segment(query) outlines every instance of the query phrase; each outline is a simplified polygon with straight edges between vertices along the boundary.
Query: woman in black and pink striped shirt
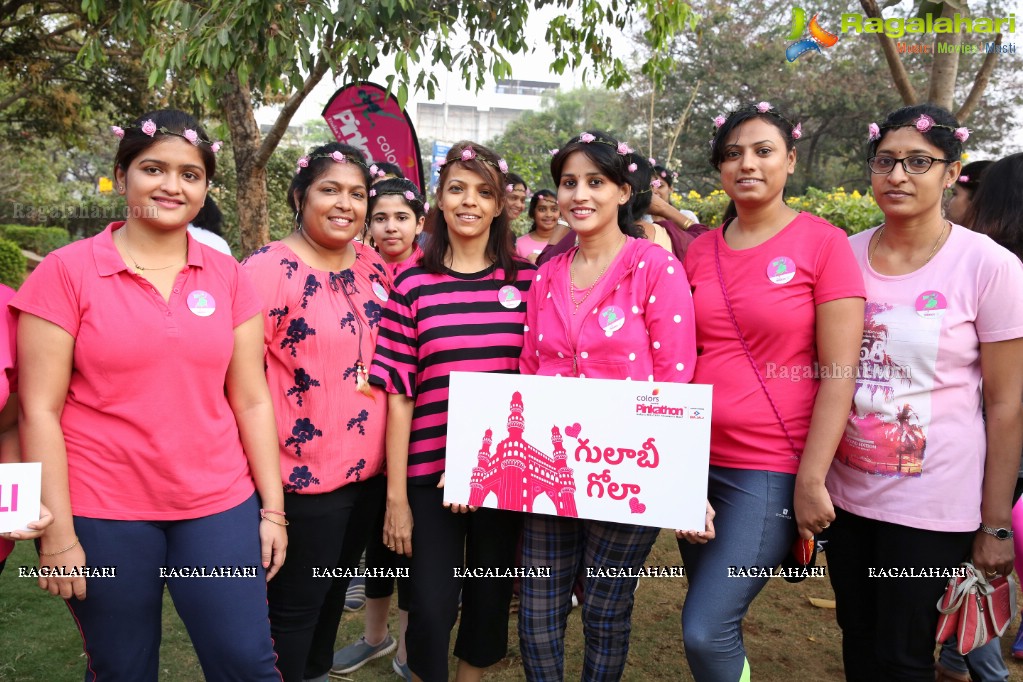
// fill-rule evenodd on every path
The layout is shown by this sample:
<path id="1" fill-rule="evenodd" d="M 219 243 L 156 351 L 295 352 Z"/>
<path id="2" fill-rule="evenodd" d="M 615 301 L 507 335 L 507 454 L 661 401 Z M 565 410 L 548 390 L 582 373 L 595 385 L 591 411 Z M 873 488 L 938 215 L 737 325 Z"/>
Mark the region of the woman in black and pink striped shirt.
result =
<path id="1" fill-rule="evenodd" d="M 414 675 L 428 682 L 447 680 L 450 632 L 458 617 L 459 591 L 462 595 L 462 615 L 454 652 L 459 659 L 458 680 L 480 679 L 483 669 L 499 661 L 507 653 L 507 617 L 512 588 L 511 579 L 473 579 L 464 583 L 453 575 L 455 566 L 513 566 L 521 516 L 514 512 L 483 508 L 468 513 L 468 507 L 455 505 L 445 508 L 443 501 L 449 374 L 453 371 L 517 373 L 523 340 L 526 296 L 535 267 L 515 257 L 504 207 L 507 165 L 490 150 L 464 141 L 451 148 L 440 174 L 436 206 L 427 217 L 428 240 L 420 263 L 399 274 L 384 313 L 370 380 L 389 391 L 386 441 L 388 486 L 384 541 L 395 552 L 411 557 L 412 589 L 407 637 L 408 663 Z"/>

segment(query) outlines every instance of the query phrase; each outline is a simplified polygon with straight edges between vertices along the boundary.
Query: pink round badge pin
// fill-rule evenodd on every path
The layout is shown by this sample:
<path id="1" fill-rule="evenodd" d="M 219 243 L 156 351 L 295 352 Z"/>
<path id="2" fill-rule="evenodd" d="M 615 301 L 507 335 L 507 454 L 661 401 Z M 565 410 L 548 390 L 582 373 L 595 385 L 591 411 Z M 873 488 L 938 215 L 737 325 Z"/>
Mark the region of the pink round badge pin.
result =
<path id="1" fill-rule="evenodd" d="M 373 291 L 375 294 L 381 301 L 386 302 L 388 299 L 388 294 L 386 290 L 380 282 L 374 282 L 372 286 Z"/>
<path id="2" fill-rule="evenodd" d="M 623 309 L 615 305 L 611 305 L 603 309 L 599 315 L 599 326 L 609 335 L 621 329 L 625 322 L 625 313 Z"/>
<path id="3" fill-rule="evenodd" d="M 187 305 L 191 312 L 196 315 L 202 317 L 206 317 L 212 315 L 216 309 L 216 304 L 212 295 L 205 291 L 201 290 L 194 290 L 187 296 Z"/>
<path id="4" fill-rule="evenodd" d="M 515 309 L 521 304 L 522 300 L 521 292 L 514 286 L 510 285 L 506 285 L 501 288 L 498 293 L 498 299 L 502 306 L 509 309 Z"/>
<path id="5" fill-rule="evenodd" d="M 945 313 L 948 305 L 947 300 L 942 293 L 933 290 L 924 292 L 917 297 L 915 304 L 915 308 L 918 315 L 923 318 L 941 318 Z"/>
<path id="6" fill-rule="evenodd" d="M 796 273 L 796 267 L 794 262 L 791 258 L 784 256 L 780 256 L 771 260 L 767 270 L 767 275 L 770 281 L 776 284 L 783 284 L 787 283 L 793 279 Z"/>

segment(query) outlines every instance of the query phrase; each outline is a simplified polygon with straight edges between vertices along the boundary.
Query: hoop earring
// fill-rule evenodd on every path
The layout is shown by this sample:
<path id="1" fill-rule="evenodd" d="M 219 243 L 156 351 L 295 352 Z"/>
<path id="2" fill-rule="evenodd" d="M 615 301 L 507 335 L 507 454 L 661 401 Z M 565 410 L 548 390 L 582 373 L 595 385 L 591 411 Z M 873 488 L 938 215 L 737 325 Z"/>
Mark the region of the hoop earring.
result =
<path id="1" fill-rule="evenodd" d="M 295 227 L 296 230 L 300 231 L 302 230 L 301 215 L 301 211 L 296 211 L 294 219 Z"/>

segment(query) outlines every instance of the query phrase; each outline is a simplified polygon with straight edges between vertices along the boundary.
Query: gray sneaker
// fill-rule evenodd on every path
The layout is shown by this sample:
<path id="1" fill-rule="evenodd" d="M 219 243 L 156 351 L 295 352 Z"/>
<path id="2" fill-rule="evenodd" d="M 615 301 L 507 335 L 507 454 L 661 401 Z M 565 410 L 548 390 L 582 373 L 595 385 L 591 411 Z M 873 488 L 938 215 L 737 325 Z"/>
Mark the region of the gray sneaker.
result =
<path id="1" fill-rule="evenodd" d="M 412 682 L 412 675 L 407 662 L 400 664 L 396 656 L 392 662 L 392 670 L 406 682 Z"/>
<path id="2" fill-rule="evenodd" d="M 335 652 L 333 659 L 333 666 L 329 673 L 332 679 L 337 676 L 352 672 L 360 668 L 371 660 L 388 655 L 396 650 L 398 644 L 389 633 L 380 644 L 373 646 L 366 642 L 365 637 L 361 637 L 358 641 Z"/>

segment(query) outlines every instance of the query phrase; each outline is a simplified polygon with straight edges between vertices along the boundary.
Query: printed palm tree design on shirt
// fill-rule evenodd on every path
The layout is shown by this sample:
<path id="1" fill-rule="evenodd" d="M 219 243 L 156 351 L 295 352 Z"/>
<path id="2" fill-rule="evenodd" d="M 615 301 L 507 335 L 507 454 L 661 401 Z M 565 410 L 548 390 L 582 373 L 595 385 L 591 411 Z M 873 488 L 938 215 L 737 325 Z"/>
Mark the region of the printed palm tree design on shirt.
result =
<path id="1" fill-rule="evenodd" d="M 313 387 L 320 386 L 320 382 L 314 379 L 302 368 L 298 368 L 294 370 L 294 377 L 295 385 L 286 392 L 287 396 L 297 396 L 297 404 L 299 407 L 303 406 L 303 394 L 307 392 Z"/>
<path id="2" fill-rule="evenodd" d="M 305 340 L 309 336 L 316 335 L 316 330 L 308 326 L 304 317 L 291 320 L 285 337 L 280 343 L 281 350 L 290 347 L 290 352 L 292 357 L 297 357 L 296 347 L 298 343 Z"/>
<path id="3" fill-rule="evenodd" d="M 303 309 L 307 308 L 308 303 L 308 299 L 315 295 L 318 290 L 322 288 L 322 284 L 316 279 L 315 275 L 309 274 L 306 279 L 303 292 L 301 306 Z"/>
<path id="4" fill-rule="evenodd" d="M 360 434 L 361 435 L 365 435 L 364 423 L 368 420 L 369 414 L 367 410 L 364 409 L 360 411 L 358 416 L 349 420 L 347 424 L 347 430 L 351 431 L 353 428 L 357 428 Z"/>
<path id="5" fill-rule="evenodd" d="M 879 315 L 892 309 L 891 305 L 873 302 L 867 302 L 865 312 L 865 322 L 860 354 L 860 369 L 856 384 L 857 393 L 866 384 L 872 400 L 880 390 L 884 402 L 891 402 L 895 396 L 895 378 L 900 379 L 906 386 L 910 385 L 909 372 L 907 367 L 896 362 L 886 351 L 889 338 L 889 328 L 876 320 Z"/>
<path id="6" fill-rule="evenodd" d="M 316 437 L 321 437 L 324 433 L 313 424 L 309 418 L 301 418 L 296 420 L 295 424 L 292 430 L 292 437 L 290 437 L 284 442 L 286 447 L 294 446 L 296 457 L 302 457 L 301 446 L 312 441 Z"/>
<path id="7" fill-rule="evenodd" d="M 358 461 L 356 465 L 348 469 L 346 475 L 346 479 L 351 478 L 354 474 L 356 482 L 361 480 L 361 471 L 364 470 L 367 461 L 363 458 Z"/>
<path id="8" fill-rule="evenodd" d="M 293 274 L 297 272 L 298 266 L 297 261 L 292 261 L 285 258 L 280 261 L 280 265 L 284 266 L 285 270 L 285 275 L 287 279 L 292 279 Z"/>
<path id="9" fill-rule="evenodd" d="M 313 476 L 308 467 L 308 466 L 295 466 L 289 477 L 289 483 L 284 484 L 284 492 L 296 492 L 312 485 L 320 485 L 319 479 Z"/>
<path id="10" fill-rule="evenodd" d="M 368 323 L 371 328 L 379 325 L 382 314 L 382 307 L 376 301 L 370 300 L 363 303 L 364 310 Z"/>

